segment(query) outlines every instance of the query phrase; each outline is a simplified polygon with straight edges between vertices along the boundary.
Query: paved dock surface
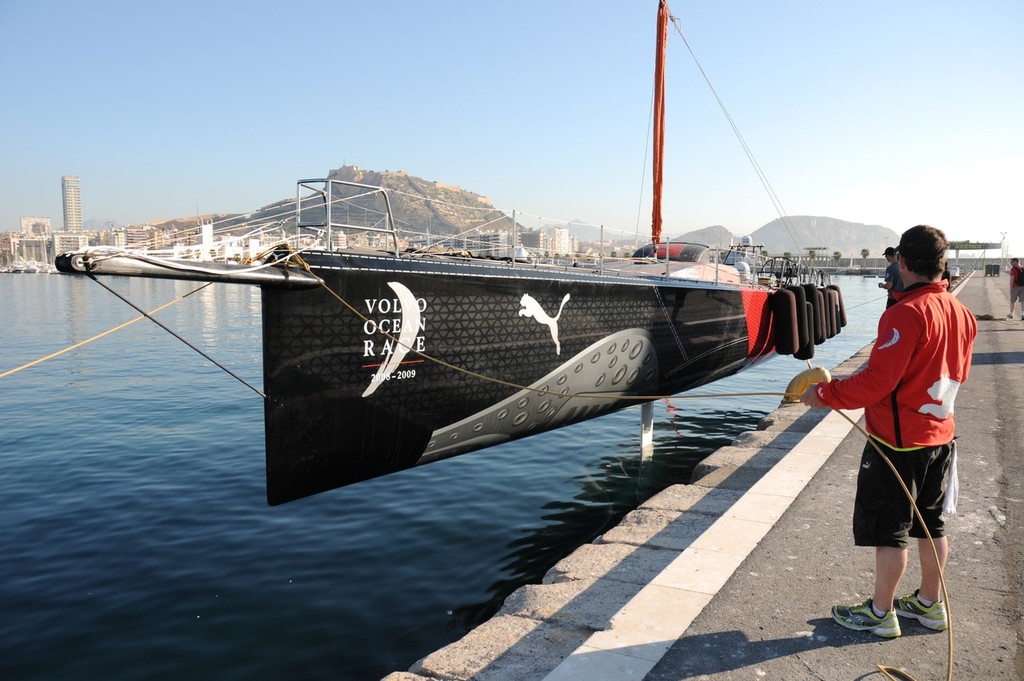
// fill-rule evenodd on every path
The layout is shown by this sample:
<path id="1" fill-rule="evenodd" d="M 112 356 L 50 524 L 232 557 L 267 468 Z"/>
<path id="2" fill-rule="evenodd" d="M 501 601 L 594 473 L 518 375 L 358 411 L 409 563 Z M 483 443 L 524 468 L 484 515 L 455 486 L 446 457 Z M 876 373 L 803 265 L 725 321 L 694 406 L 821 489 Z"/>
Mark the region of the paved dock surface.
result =
<path id="1" fill-rule="evenodd" d="M 625 517 L 620 525 L 558 563 L 539 585 L 526 585 L 511 595 L 499 613 L 463 638 L 421 660 L 408 672 L 393 673 L 387 680 L 646 681 L 772 679 L 881 679 L 877 664 L 899 669 L 920 681 L 946 679 L 952 650 L 952 679 L 1024 679 L 1024 400 L 1024 321 L 1007 319 L 1008 282 L 976 272 L 956 292 L 980 320 L 972 373 L 959 392 L 956 405 L 960 487 L 958 514 L 946 518 L 951 552 L 946 572 L 952 636 L 901 619 L 903 636 L 890 640 L 844 629 L 830 619 L 832 604 L 858 602 L 872 595 L 875 551 L 853 546 L 851 523 L 856 477 L 864 439 L 840 414 L 791 404 L 768 416 L 761 430 L 745 434 L 707 460 L 695 473 L 695 484 L 670 487 Z M 915 548 L 900 593 L 916 589 L 919 573 Z M 866 360 L 868 348 L 832 371 L 837 377 L 851 373 Z"/>
<path id="2" fill-rule="evenodd" d="M 904 670 L 920 681 L 947 679 L 949 641 L 947 636 L 901 619 L 902 637 L 889 641 L 840 627 L 830 617 L 830 606 L 839 602 L 856 603 L 872 595 L 875 551 L 852 546 L 853 498 L 863 439 L 856 431 L 847 437 L 767 536 L 659 663 L 644 678 L 648 681 L 751 679 L 880 679 L 876 663 Z M 960 492 L 957 515 L 946 518 L 951 553 L 945 574 L 952 625 L 953 678 L 965 680 L 1024 679 L 1024 604 L 1022 600 L 1024 557 L 1024 402 L 1012 396 L 1024 392 L 1024 322 L 1006 320 L 1008 285 L 1004 277 L 986 278 L 977 274 L 964 284 L 957 295 L 980 319 L 971 375 L 958 394 L 955 409 L 958 439 Z M 910 567 L 898 593 L 909 592 L 918 586 L 919 573 L 913 548 Z"/>

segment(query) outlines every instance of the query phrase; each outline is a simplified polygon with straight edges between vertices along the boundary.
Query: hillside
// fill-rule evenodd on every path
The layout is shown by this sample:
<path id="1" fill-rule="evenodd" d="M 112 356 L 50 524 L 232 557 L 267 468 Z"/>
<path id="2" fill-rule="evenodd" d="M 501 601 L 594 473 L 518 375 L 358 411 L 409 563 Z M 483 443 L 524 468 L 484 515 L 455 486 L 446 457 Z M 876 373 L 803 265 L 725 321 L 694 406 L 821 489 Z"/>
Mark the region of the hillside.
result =
<path id="1" fill-rule="evenodd" d="M 867 225 L 828 217 L 808 216 L 787 216 L 784 221 L 780 217 L 749 234 L 755 244 L 763 246 L 768 253 L 778 256 L 785 253 L 806 254 L 807 250 L 813 248 L 819 256 L 831 256 L 833 252 L 840 251 L 844 257 L 861 258 L 861 249 L 868 249 L 869 256 L 880 257 L 886 246 L 898 244 L 899 235 L 892 230 L 878 225 Z M 700 243 L 715 247 L 737 243 L 742 235 L 732 233 L 724 227 L 717 225 L 675 236 L 671 239 Z"/>
<path id="2" fill-rule="evenodd" d="M 686 233 L 677 237 L 673 237 L 673 240 L 678 240 L 707 245 L 713 247 L 725 247 L 738 241 L 738 238 L 727 229 L 720 225 L 715 225 Z"/>
<path id="3" fill-rule="evenodd" d="M 511 230 L 511 219 L 496 209 L 489 198 L 466 189 L 413 176 L 403 171 L 372 171 L 348 164 L 328 172 L 328 178 L 389 188 L 393 214 L 400 228 L 428 231 L 435 236 L 460 233 L 485 224 L 488 230 Z M 828 256 L 839 250 L 844 256 L 859 258 L 862 249 L 867 249 L 872 257 L 880 257 L 885 246 L 898 244 L 898 233 L 878 225 L 866 225 L 828 217 L 791 216 L 772 221 L 750 234 L 755 244 L 763 245 L 769 254 L 802 253 L 812 247 Z M 672 240 L 683 240 L 718 247 L 737 242 L 740 237 L 719 224 L 679 235 L 668 233 Z M 254 222 L 281 218 L 283 208 L 288 209 L 293 199 L 282 199 L 245 216 L 236 216 L 224 221 L 225 216 L 213 215 L 221 227 L 247 219 Z M 596 228 L 581 227 L 572 231 L 582 240 L 597 241 L 599 232 Z M 162 222 L 161 226 L 195 227 L 196 217 Z M 369 205 L 372 201 L 368 198 L 363 204 Z"/>
<path id="4" fill-rule="evenodd" d="M 493 207 L 490 199 L 459 187 L 412 176 L 403 171 L 375 171 L 362 169 L 357 166 L 343 166 L 328 172 L 327 178 L 332 179 L 388 188 L 392 212 L 399 229 L 428 232 L 435 236 L 460 233 L 485 224 L 488 230 L 511 230 L 511 219 Z M 268 223 L 279 222 L 294 211 L 294 197 L 273 202 L 244 215 L 215 214 L 206 217 L 214 220 L 220 230 L 243 229 L 245 224 Z M 172 219 L 149 223 L 164 228 L 188 229 L 196 227 L 197 217 Z M 382 208 L 371 195 L 352 200 L 351 205 L 363 207 L 378 213 Z M 304 202 L 303 220 L 322 219 L 324 210 L 309 209 Z M 345 195 L 360 194 L 362 190 L 354 189 Z M 309 206 L 315 206 L 316 202 L 311 200 Z"/>
<path id="5" fill-rule="evenodd" d="M 806 252 L 808 248 L 816 249 L 819 255 L 830 255 L 835 251 L 840 251 L 846 257 L 860 257 L 861 249 L 867 249 L 872 256 L 879 257 L 887 246 L 896 246 L 899 241 L 899 234 L 886 227 L 849 222 L 835 218 L 808 216 L 788 216 L 784 220 L 780 218 L 768 223 L 751 234 L 755 244 L 763 244 L 768 252 L 774 254 Z"/>
<path id="6" fill-rule="evenodd" d="M 487 222 L 489 229 L 511 229 L 511 220 L 495 209 L 490 199 L 459 187 L 412 176 L 403 171 L 379 171 L 365 170 L 357 166 L 343 166 L 329 172 L 328 178 L 382 187 L 392 190 L 391 197 L 393 214 L 398 224 L 414 229 L 429 229 L 432 234 L 449 234 L 461 232 Z"/>

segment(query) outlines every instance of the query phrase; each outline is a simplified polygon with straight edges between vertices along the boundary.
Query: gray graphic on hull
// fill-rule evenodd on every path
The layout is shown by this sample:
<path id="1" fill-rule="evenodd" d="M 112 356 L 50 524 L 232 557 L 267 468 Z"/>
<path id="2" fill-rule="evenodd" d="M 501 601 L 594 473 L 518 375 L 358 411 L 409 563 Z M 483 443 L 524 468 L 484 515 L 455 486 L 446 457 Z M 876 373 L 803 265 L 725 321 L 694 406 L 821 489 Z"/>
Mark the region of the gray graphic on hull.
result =
<path id="1" fill-rule="evenodd" d="M 591 345 L 530 386 L 531 390 L 522 390 L 489 408 L 434 432 L 425 452 L 417 463 L 425 463 L 457 454 L 463 451 L 499 444 L 511 439 L 581 421 L 612 410 L 618 401 L 613 399 L 595 399 L 586 395 L 609 397 L 645 394 L 657 385 L 658 363 L 651 337 L 645 329 L 634 328 L 617 332 Z"/>

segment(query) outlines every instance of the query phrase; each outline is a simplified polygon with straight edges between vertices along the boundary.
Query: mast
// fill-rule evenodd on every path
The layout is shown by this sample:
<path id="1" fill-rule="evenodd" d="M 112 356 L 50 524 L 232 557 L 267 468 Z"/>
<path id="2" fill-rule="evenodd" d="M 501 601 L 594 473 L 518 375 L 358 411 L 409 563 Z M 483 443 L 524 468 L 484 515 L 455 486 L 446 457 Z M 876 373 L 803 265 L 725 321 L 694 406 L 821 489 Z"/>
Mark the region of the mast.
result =
<path id="1" fill-rule="evenodd" d="M 662 195 L 664 139 L 664 74 L 669 12 L 666 0 L 660 0 L 657 21 L 657 27 L 653 123 L 654 136 L 653 143 L 653 199 L 651 232 L 653 244 L 660 242 L 662 223 Z"/>

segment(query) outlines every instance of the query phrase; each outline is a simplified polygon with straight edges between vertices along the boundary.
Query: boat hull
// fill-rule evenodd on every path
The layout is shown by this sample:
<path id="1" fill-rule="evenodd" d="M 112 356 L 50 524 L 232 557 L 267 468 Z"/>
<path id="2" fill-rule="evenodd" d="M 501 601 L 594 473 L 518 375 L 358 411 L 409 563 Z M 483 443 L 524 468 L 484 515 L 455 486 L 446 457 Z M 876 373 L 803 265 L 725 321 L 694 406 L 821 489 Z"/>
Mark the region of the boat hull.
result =
<path id="1" fill-rule="evenodd" d="M 306 290 L 262 288 L 268 502 L 275 504 L 592 418 L 643 401 L 684 391 L 736 372 L 771 353 L 767 289 L 655 277 L 630 278 L 591 272 L 550 272 L 533 268 L 323 252 L 303 256 L 324 286 Z"/>

